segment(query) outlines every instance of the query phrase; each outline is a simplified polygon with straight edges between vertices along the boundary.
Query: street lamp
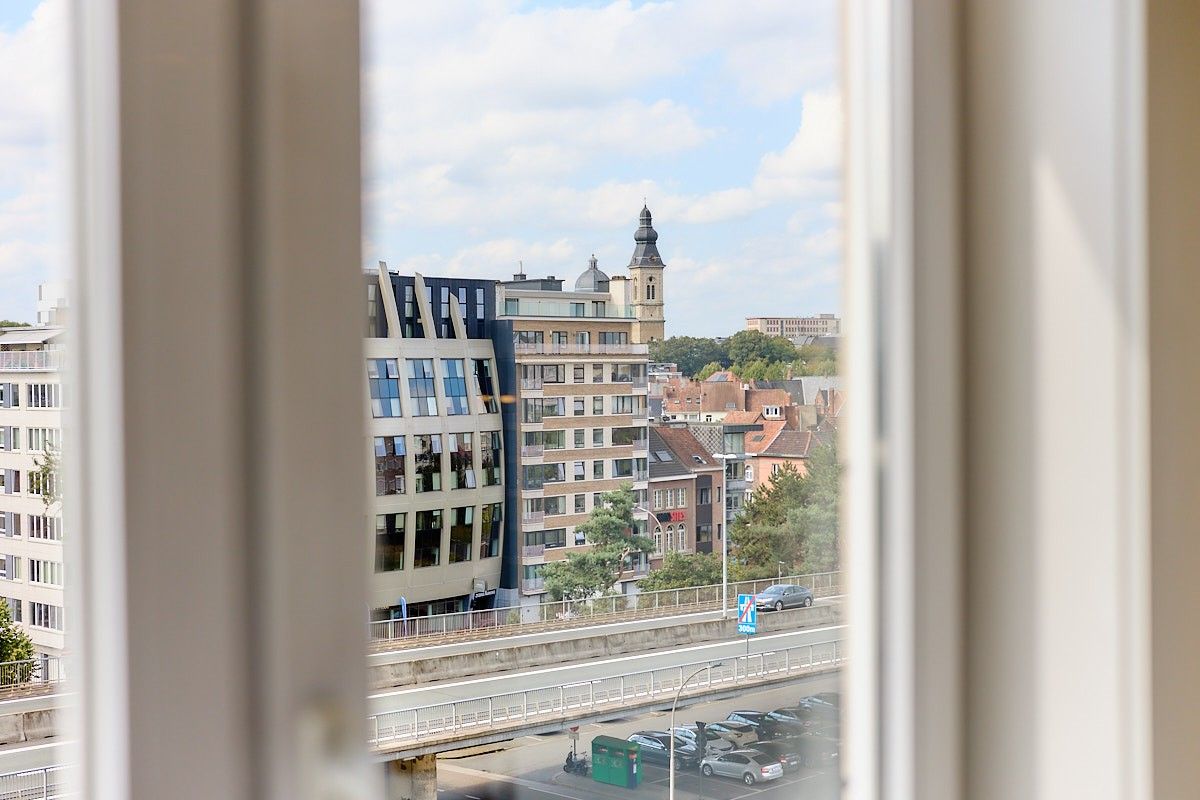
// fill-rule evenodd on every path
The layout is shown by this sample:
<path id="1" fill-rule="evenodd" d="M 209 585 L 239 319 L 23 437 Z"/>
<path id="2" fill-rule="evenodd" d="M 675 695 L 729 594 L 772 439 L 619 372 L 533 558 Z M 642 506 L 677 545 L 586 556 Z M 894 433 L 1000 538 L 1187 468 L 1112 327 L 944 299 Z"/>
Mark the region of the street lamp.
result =
<path id="1" fill-rule="evenodd" d="M 668 800 L 674 800 L 675 778 L 675 761 L 674 757 L 675 747 L 675 714 L 678 701 L 683 690 L 690 681 L 697 675 L 706 670 L 724 666 L 724 662 L 716 662 L 697 669 L 681 682 L 680 686 L 677 690 L 672 706 L 668 733 L 669 737 L 669 791 Z M 698 738 L 698 750 L 701 760 L 705 757 L 705 743 L 701 734 Z"/>
<path id="2" fill-rule="evenodd" d="M 722 615 L 724 616 L 728 608 L 727 596 L 728 580 L 728 543 L 729 533 L 728 516 L 726 512 L 728 501 L 727 493 L 728 477 L 728 460 L 738 458 L 738 454 L 732 453 L 714 453 L 713 457 L 721 460 L 722 464 L 721 522 L 722 528 Z"/>
<path id="3" fill-rule="evenodd" d="M 782 573 L 785 562 L 781 561 L 777 561 L 777 580 L 782 581 Z"/>
<path id="4" fill-rule="evenodd" d="M 647 514 L 647 518 L 653 521 L 656 529 L 660 535 L 660 541 L 664 534 L 664 530 L 660 522 L 657 518 L 656 515 L 646 508 L 641 506 L 637 505 L 633 506 L 633 510 L 642 512 Z"/>

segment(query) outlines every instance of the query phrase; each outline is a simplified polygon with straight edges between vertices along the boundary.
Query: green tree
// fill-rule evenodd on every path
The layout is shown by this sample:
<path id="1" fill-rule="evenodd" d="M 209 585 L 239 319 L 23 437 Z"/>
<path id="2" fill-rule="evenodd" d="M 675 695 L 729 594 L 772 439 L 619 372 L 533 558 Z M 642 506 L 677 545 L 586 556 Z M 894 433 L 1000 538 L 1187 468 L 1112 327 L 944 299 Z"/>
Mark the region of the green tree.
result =
<path id="1" fill-rule="evenodd" d="M 29 327 L 31 323 L 24 322 L 20 322 L 4 319 L 0 321 L 0 328 Z"/>
<path id="2" fill-rule="evenodd" d="M 651 361 L 676 363 L 683 375 L 694 376 L 712 361 L 725 366 L 730 363 L 726 348 L 714 339 L 700 337 L 677 336 L 650 343 L 649 352 Z"/>
<path id="3" fill-rule="evenodd" d="M 708 363 L 697 372 L 695 376 L 696 379 L 702 381 L 706 380 L 714 374 L 722 370 L 723 368 L 721 364 L 715 361 Z"/>
<path id="4" fill-rule="evenodd" d="M 782 362 L 791 362 L 797 358 L 796 348 L 788 339 L 778 336 L 769 336 L 759 331 L 745 330 L 732 335 L 727 344 L 729 362 L 735 364 L 745 364 L 760 359 L 769 363 Z"/>
<path id="5" fill-rule="evenodd" d="M 31 483 L 38 485 L 41 489 L 42 500 L 47 510 L 60 499 L 59 488 L 59 463 L 57 453 L 47 444 L 40 459 L 34 458 L 35 469 L 31 475 Z"/>
<path id="6" fill-rule="evenodd" d="M 635 497 L 631 484 L 623 484 L 619 489 L 601 494 L 601 501 L 593 510 L 587 521 L 576 527 L 576 532 L 583 533 L 592 550 L 584 553 L 571 553 L 563 560 L 547 564 L 543 572 L 547 591 L 555 601 L 564 597 L 581 599 L 606 593 L 613 587 L 633 555 L 638 553 L 649 554 L 654 550 L 653 540 L 636 532 L 633 516 Z"/>
<path id="7" fill-rule="evenodd" d="M 699 586 L 710 586 L 721 582 L 721 560 L 719 555 L 708 553 L 673 553 L 667 553 L 661 566 L 639 581 L 639 591 L 652 591 Z"/>
<path id="8" fill-rule="evenodd" d="M 835 448 L 831 445 L 815 448 L 807 463 L 807 473 L 803 476 L 792 465 L 786 465 L 751 496 L 731 528 L 731 572 L 734 579 L 768 578 L 777 574 L 778 562 L 783 561 L 787 571 L 803 573 L 829 571 L 837 568 L 839 563 L 838 491 L 841 471 Z"/>
<path id="9" fill-rule="evenodd" d="M 31 661 L 34 657 L 34 646 L 26 632 L 13 622 L 7 601 L 0 598 L 0 662 L 22 662 Z M 34 663 L 0 666 L 0 684 L 7 685 L 27 682 L 33 677 L 36 667 Z"/>

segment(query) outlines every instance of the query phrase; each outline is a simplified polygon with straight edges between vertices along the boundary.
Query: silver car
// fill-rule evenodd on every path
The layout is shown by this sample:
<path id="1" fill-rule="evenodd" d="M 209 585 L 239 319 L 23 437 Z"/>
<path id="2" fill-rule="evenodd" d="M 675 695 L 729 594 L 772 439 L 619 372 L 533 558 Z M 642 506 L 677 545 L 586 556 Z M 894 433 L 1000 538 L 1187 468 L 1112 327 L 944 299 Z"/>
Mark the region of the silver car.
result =
<path id="1" fill-rule="evenodd" d="M 769 781 L 779 779 L 783 774 L 783 769 L 778 760 L 771 758 L 756 750 L 744 749 L 732 751 L 718 756 L 707 757 L 701 761 L 701 771 L 704 776 L 717 775 L 741 779 L 748 787 L 760 781 Z"/>
<path id="2" fill-rule="evenodd" d="M 715 733 L 706 729 L 705 736 L 705 755 L 718 755 L 734 750 L 734 744 Z M 674 730 L 676 734 L 694 746 L 697 744 L 698 730 L 693 726 L 677 726 Z"/>

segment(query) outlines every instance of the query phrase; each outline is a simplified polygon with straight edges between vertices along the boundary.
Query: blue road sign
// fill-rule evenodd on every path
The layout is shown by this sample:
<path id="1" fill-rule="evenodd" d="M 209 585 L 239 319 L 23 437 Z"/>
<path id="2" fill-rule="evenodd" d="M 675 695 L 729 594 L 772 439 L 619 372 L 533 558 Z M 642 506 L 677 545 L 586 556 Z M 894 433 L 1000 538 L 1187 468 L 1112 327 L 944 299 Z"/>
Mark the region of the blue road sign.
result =
<path id="1" fill-rule="evenodd" d="M 750 594 L 739 594 L 737 599 L 738 607 L 738 620 L 737 629 L 739 634 L 757 634 L 757 612 L 754 601 L 754 595 Z"/>

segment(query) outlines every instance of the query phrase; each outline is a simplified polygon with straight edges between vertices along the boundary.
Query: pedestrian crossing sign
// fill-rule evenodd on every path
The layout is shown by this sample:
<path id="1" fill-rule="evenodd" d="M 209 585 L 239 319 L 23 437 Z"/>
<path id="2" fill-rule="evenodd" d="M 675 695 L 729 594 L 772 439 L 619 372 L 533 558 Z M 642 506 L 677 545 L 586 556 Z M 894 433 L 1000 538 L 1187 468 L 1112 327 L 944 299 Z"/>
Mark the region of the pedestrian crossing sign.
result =
<path id="1" fill-rule="evenodd" d="M 757 611 L 754 601 L 754 595 L 750 594 L 739 594 L 737 599 L 738 609 L 737 630 L 739 634 L 746 634 L 748 635 L 757 633 Z"/>

